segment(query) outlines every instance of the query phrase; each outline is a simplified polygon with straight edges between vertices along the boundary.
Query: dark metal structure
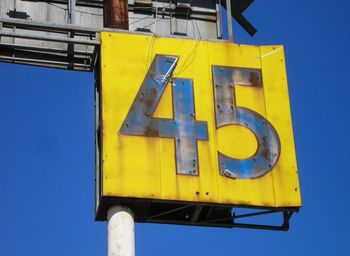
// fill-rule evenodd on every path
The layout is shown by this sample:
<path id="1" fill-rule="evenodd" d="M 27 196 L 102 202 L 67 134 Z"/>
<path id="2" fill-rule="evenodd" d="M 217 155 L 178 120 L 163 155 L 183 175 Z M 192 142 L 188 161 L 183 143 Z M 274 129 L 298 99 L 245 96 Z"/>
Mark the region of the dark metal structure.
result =
<path id="1" fill-rule="evenodd" d="M 95 65 L 100 43 L 99 38 L 99 33 L 96 29 L 90 28 L 83 28 L 76 26 L 65 26 L 28 21 L 24 21 L 20 19 L 0 19 L 0 39 L 5 37 L 18 40 L 18 43 L 0 42 L 0 61 L 5 62 L 57 68 L 92 72 Z M 60 43 L 57 47 L 51 46 L 50 43 Z M 23 42 L 23 40 L 30 40 L 30 44 Z"/>
<path id="2" fill-rule="evenodd" d="M 106 220 L 107 216 L 100 214 L 107 211 L 109 207 L 117 204 L 125 205 L 133 209 L 135 216 L 135 221 L 144 223 L 170 224 L 196 226 L 232 228 L 242 228 L 259 229 L 281 231 L 289 231 L 289 222 L 293 214 L 299 211 L 299 208 L 292 207 L 288 208 L 247 208 L 247 206 L 242 206 L 238 205 L 233 207 L 228 205 L 210 205 L 194 203 L 178 203 L 162 201 L 157 201 L 141 199 L 110 198 L 104 197 L 101 205 L 103 206 L 97 214 L 97 220 Z"/>
<path id="3" fill-rule="evenodd" d="M 231 12 L 234 19 L 252 36 L 257 32 L 256 28 L 243 16 L 243 12 L 255 1 L 253 0 L 230 0 L 231 4 Z M 160 0 L 157 2 L 165 2 L 170 3 L 168 2 L 190 4 L 191 6 L 195 6 L 210 9 L 215 9 L 217 4 L 223 5 L 226 10 L 226 0 L 208 0 L 204 1 L 200 0 L 172 0 L 174 1 L 168 0 Z"/>
<path id="4" fill-rule="evenodd" d="M 226 0 L 146 0 L 136 0 L 132 1 L 122 0 L 1 0 L 0 11 L 0 61 L 82 71 L 92 71 L 99 51 L 99 32 L 107 28 L 128 30 L 130 26 L 134 30 L 148 33 L 152 31 L 151 27 L 162 19 L 167 20 L 170 30 L 169 35 L 191 36 L 187 29 L 189 24 L 180 22 L 181 20 L 208 23 L 214 27 L 206 26 L 194 28 L 192 32 L 201 35 L 200 29 L 215 30 L 216 23 L 217 38 L 222 39 L 222 34 L 220 6 L 226 6 Z M 251 4 L 255 0 L 230 0 L 233 18 L 252 36 L 257 30 L 241 15 Z M 172 24 L 173 19 L 178 20 L 176 29 Z M 151 19 L 149 23 L 137 26 L 147 19 Z M 159 27 L 166 24 L 161 23 Z M 32 1 L 32 5 L 27 4 Z M 42 13 L 37 11 L 42 9 Z"/>

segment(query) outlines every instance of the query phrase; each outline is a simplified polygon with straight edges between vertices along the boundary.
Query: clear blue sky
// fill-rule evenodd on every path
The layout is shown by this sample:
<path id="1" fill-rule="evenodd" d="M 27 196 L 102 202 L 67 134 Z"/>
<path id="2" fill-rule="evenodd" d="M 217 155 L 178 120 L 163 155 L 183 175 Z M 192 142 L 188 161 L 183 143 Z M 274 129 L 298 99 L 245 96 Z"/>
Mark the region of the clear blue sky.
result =
<path id="1" fill-rule="evenodd" d="M 167 255 L 171 256 L 186 255 L 210 256 L 215 255 L 282 255 L 286 256 L 305 255 L 345 255 L 349 252 L 350 236 L 349 206 L 350 200 L 349 136 L 350 128 L 350 85 L 349 58 L 350 20 L 349 16 L 350 2 L 345 0 L 331 1 L 258 0 L 247 10 L 246 15 L 259 30 L 252 40 L 235 24 L 235 40 L 240 43 L 257 44 L 285 44 L 288 78 L 302 195 L 304 207 L 292 218 L 290 232 L 259 231 L 238 229 L 224 229 L 142 224 L 136 224 L 136 243 L 137 255 L 146 256 Z M 15 65 L 0 63 L 0 114 L 1 118 L 0 133 L 0 256 L 72 256 L 80 255 L 89 256 L 106 255 L 106 223 L 94 222 L 94 119 L 93 74 Z"/>

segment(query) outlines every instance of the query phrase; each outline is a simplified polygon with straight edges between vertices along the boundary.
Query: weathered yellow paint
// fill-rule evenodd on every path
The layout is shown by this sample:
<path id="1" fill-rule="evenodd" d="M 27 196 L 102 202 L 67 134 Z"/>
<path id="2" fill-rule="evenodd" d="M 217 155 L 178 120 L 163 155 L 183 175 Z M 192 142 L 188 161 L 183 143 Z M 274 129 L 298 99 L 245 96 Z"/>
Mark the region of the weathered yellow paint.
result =
<path id="1" fill-rule="evenodd" d="M 255 206 L 280 207 L 301 206 L 301 202 L 294 146 L 283 46 L 258 46 L 236 45 L 224 42 L 213 42 L 165 38 L 150 36 L 102 32 L 101 68 L 102 84 L 102 196 L 142 198 L 161 200 L 169 200 Z M 174 139 L 119 135 L 119 130 L 141 85 L 155 54 L 176 55 L 180 57 L 173 77 L 189 78 L 193 79 L 194 89 L 196 120 L 208 122 L 209 141 L 198 141 L 199 169 L 199 176 L 176 175 Z M 257 142 L 253 134 L 247 129 L 233 125 L 216 130 L 211 65 L 253 68 L 262 69 L 263 79 L 263 88 L 236 86 L 237 105 L 252 109 L 267 118 L 276 129 L 281 141 L 281 154 L 277 164 L 272 171 L 262 177 L 254 179 L 232 179 L 219 175 L 217 150 L 232 157 L 243 159 L 253 155 L 257 148 Z M 172 98 L 170 86 L 168 86 L 158 106 L 155 116 L 165 118 L 172 118 Z"/>

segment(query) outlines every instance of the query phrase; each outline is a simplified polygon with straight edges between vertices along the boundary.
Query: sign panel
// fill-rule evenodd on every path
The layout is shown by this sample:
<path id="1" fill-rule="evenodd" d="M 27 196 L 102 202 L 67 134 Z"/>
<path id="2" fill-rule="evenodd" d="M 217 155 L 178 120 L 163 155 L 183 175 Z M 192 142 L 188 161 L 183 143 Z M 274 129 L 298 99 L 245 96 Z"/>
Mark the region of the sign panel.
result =
<path id="1" fill-rule="evenodd" d="M 290 112 L 284 53 L 283 46 L 258 46 L 236 45 L 227 42 L 191 40 L 128 34 L 102 32 L 101 37 L 101 86 L 100 90 L 101 146 L 101 166 L 99 195 L 100 199 L 125 198 L 172 202 L 188 202 L 194 204 L 234 205 L 271 208 L 286 207 L 301 207 L 301 202 Z"/>

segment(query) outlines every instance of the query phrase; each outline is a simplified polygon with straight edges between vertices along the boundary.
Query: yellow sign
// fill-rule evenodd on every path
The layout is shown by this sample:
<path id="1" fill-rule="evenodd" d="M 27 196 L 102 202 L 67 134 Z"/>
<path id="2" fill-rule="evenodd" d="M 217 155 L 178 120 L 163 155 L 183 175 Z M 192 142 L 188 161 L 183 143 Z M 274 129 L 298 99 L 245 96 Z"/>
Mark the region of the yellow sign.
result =
<path id="1" fill-rule="evenodd" d="M 282 46 L 258 46 L 236 45 L 225 42 L 213 42 L 118 33 L 102 32 L 101 64 L 101 180 L 100 197 L 147 199 L 212 204 L 237 205 L 265 207 L 300 207 L 301 203 L 285 66 L 284 50 Z"/>

